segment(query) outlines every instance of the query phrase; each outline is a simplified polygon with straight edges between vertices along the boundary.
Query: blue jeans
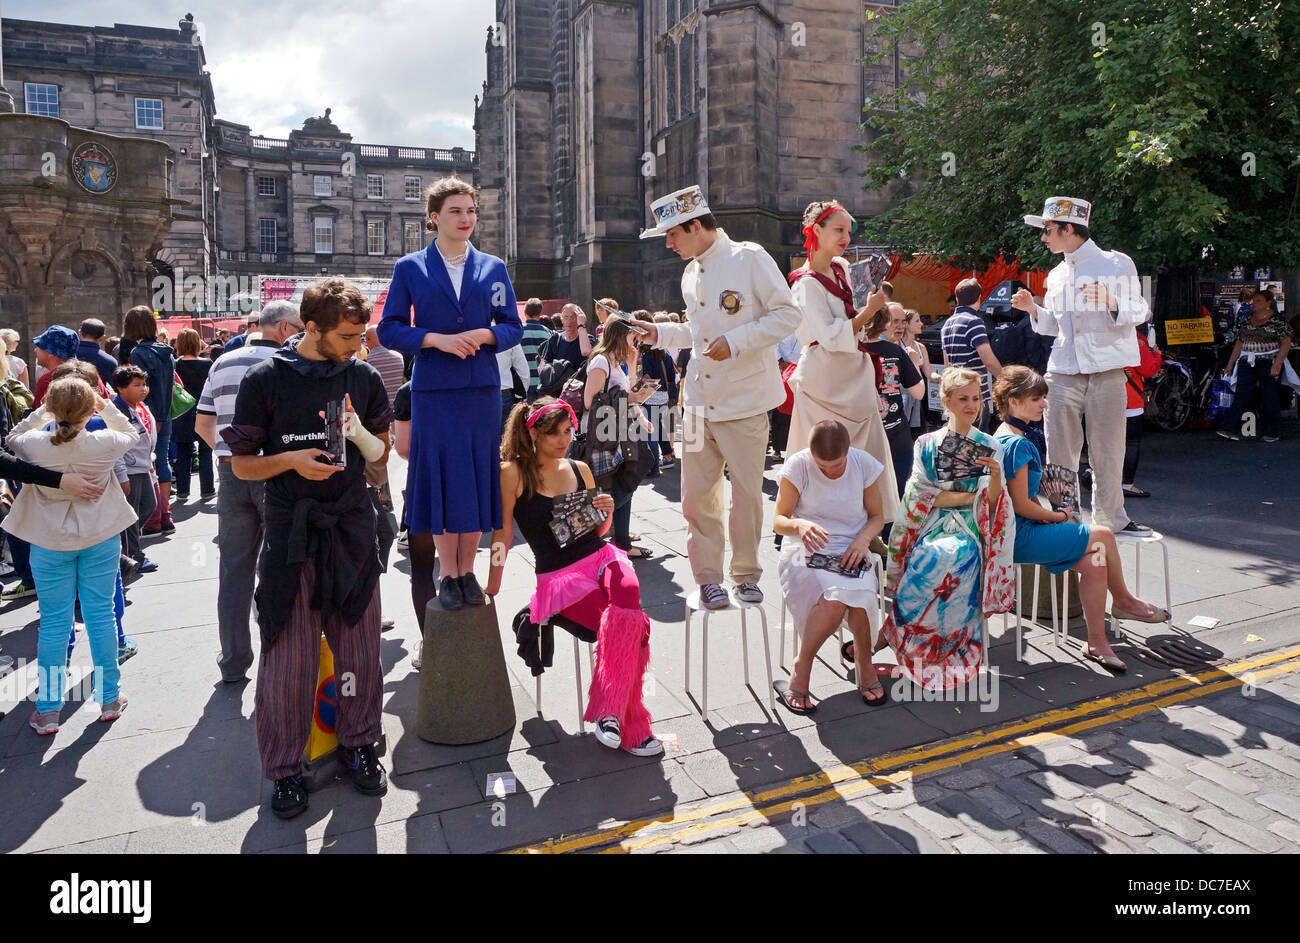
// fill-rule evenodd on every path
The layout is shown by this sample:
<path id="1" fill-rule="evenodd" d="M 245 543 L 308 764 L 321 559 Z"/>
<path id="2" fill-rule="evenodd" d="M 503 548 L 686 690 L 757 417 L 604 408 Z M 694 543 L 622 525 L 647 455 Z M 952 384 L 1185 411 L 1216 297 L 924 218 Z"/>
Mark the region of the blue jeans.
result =
<path id="1" fill-rule="evenodd" d="M 113 602 L 114 616 L 119 650 L 126 645 L 126 638 L 122 623 L 125 607 L 124 589 L 120 566 L 119 566 L 114 593 Z M 68 637 L 67 658 L 70 662 L 75 646 L 76 634 L 74 626 Z"/>
<path id="2" fill-rule="evenodd" d="M 96 673 L 97 696 L 102 705 L 117 700 L 120 675 L 117 659 L 117 635 L 114 611 L 114 599 L 119 571 L 120 539 L 117 535 L 80 551 L 57 551 L 31 545 L 31 565 L 41 593 L 41 616 L 38 634 L 38 689 L 35 711 L 42 713 L 61 710 L 63 703 L 68 636 L 74 625 L 74 603 L 79 596 Z"/>
<path id="3" fill-rule="evenodd" d="M 172 419 L 156 416 L 158 435 L 155 450 L 155 467 L 157 476 L 160 483 L 169 483 L 173 481 L 173 474 L 170 462 L 170 451 Z"/>
<path id="4" fill-rule="evenodd" d="M 630 536 L 630 508 L 633 492 L 624 491 L 618 484 L 616 479 L 609 489 L 615 505 L 612 517 L 613 542 L 615 546 L 626 551 L 631 549 L 632 543 Z"/>
<path id="5" fill-rule="evenodd" d="M 1262 355 L 1255 358 L 1253 366 L 1243 355 L 1235 367 L 1236 387 L 1233 401 L 1219 428 L 1238 435 L 1242 432 L 1241 422 L 1243 414 L 1250 404 L 1253 392 L 1258 388 L 1260 395 L 1261 414 L 1258 430 L 1260 436 L 1276 437 L 1280 435 L 1281 420 L 1280 401 L 1280 380 L 1271 375 L 1274 355 Z"/>

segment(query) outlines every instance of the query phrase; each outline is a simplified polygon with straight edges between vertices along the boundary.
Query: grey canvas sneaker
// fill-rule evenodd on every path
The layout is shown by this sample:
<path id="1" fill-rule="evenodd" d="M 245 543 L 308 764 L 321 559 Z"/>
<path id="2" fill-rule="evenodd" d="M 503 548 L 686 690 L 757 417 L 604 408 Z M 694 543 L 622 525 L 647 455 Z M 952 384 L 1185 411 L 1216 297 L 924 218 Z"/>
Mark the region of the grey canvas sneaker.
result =
<path id="1" fill-rule="evenodd" d="M 735 590 L 736 598 L 742 602 L 754 604 L 761 603 L 764 598 L 763 594 L 757 583 L 751 582 L 746 582 L 738 585 Z"/>
<path id="2" fill-rule="evenodd" d="M 727 608 L 730 604 L 730 599 L 726 590 L 719 584 L 703 584 L 700 589 L 701 604 L 708 610 L 718 610 Z"/>

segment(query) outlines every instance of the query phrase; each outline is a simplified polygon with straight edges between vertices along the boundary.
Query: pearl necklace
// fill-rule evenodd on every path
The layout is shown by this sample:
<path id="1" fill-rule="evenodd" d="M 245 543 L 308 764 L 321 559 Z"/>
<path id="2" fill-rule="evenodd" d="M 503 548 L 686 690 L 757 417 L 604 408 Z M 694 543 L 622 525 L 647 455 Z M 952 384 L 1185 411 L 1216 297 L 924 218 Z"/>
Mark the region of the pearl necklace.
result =
<path id="1" fill-rule="evenodd" d="M 443 254 L 440 248 L 436 249 L 448 267 L 460 267 L 464 265 L 467 259 L 468 254 L 468 250 L 454 257 L 449 257 Z"/>

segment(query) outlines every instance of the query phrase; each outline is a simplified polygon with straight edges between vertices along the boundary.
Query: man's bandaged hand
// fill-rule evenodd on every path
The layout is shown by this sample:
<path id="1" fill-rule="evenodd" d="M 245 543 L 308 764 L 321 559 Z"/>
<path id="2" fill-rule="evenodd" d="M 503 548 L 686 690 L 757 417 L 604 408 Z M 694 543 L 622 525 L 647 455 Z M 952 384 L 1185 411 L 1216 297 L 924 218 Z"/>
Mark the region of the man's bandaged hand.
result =
<path id="1" fill-rule="evenodd" d="M 375 462 L 382 458 L 386 449 L 385 443 L 364 427 L 348 396 L 345 400 L 345 414 L 343 430 L 345 438 L 353 443 L 367 462 Z"/>

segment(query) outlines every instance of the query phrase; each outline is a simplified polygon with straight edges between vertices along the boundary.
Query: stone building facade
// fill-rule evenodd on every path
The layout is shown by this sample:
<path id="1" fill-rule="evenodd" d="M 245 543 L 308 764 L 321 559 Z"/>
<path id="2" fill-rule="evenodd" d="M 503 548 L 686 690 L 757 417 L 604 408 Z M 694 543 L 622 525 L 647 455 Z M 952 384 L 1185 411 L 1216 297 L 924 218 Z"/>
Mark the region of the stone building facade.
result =
<path id="1" fill-rule="evenodd" d="M 398 257 L 428 243 L 423 228 L 423 188 L 451 172 L 473 182 L 473 153 L 468 150 L 357 144 L 326 115 L 308 120 L 284 140 L 255 135 L 248 126 L 217 118 L 211 80 L 194 19 L 188 15 L 173 29 L 123 25 L 92 27 L 6 19 L 0 28 L 4 86 L 13 94 L 15 112 L 61 120 L 73 126 L 113 135 L 152 139 L 165 145 L 173 223 L 150 260 L 154 275 L 174 277 L 178 288 L 157 309 L 182 307 L 180 282 L 198 276 L 210 285 L 231 276 L 335 274 L 388 276 Z"/>
<path id="2" fill-rule="evenodd" d="M 164 241 L 175 205 L 170 189 L 174 174 L 166 144 L 152 140 L 115 136 L 74 127 L 61 119 L 22 114 L 0 114 L 0 253 L 0 326 L 16 328 L 22 337 L 22 355 L 30 361 L 31 339 L 52 324 L 77 325 L 86 317 L 99 317 L 109 324 L 120 323 L 121 314 L 134 305 L 150 301 L 150 260 Z"/>
<path id="3" fill-rule="evenodd" d="M 896 87 L 906 66 L 906 56 L 893 49 L 883 62 L 863 67 L 861 59 L 873 50 L 873 18 L 896 4 L 829 0 L 496 0 L 496 18 L 505 30 L 487 37 L 488 76 L 476 114 L 477 181 L 482 194 L 481 245 L 505 257 L 518 295 L 588 299 L 611 294 L 627 306 L 679 308 L 681 261 L 658 241 L 639 241 L 652 199 L 689 184 L 701 184 L 718 219 L 732 237 L 761 242 L 784 267 L 801 252 L 800 218 L 808 202 L 835 196 L 860 219 L 882 211 L 894 194 L 863 192 L 862 111 L 866 98 Z"/>
<path id="4" fill-rule="evenodd" d="M 14 95 L 17 112 L 61 119 L 73 126 L 113 135 L 148 138 L 165 143 L 170 164 L 170 193 L 173 200 L 173 220 L 161 250 L 164 260 L 195 274 L 208 276 L 214 273 L 214 200 L 215 158 L 209 143 L 215 108 L 210 77 L 205 70 L 205 57 L 193 19 L 187 16 L 173 29 L 120 25 L 94 28 L 5 18 L 2 31 L 5 84 Z"/>
<path id="5" fill-rule="evenodd" d="M 473 153 L 460 148 L 444 149 L 358 144 L 331 121 L 328 108 L 324 116 L 310 119 L 283 140 L 252 135 L 249 127 L 218 119 L 215 130 L 219 167 L 217 213 L 218 261 L 223 272 L 298 275 L 340 272 L 353 275 L 387 277 L 398 257 L 426 246 L 429 238 L 424 231 L 424 190 L 437 179 L 453 174 L 473 182 Z"/>

